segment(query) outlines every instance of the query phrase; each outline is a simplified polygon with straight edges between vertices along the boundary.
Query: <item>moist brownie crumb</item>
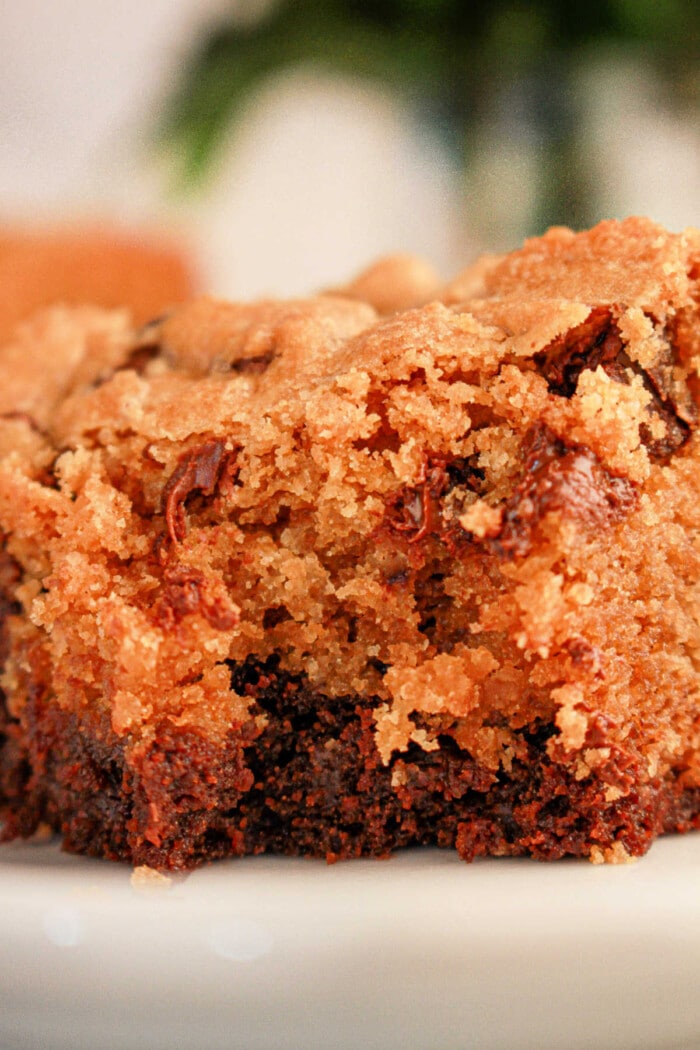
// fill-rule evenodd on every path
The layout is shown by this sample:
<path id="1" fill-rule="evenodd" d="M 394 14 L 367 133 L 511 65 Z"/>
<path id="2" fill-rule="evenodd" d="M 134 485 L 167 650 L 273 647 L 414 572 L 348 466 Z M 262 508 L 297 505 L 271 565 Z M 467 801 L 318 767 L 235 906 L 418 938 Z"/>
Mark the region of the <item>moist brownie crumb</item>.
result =
<path id="1" fill-rule="evenodd" d="M 700 576 L 700 483 L 697 408 L 700 397 L 700 234 L 670 234 L 647 220 L 629 219 L 579 234 L 556 228 L 508 256 L 484 258 L 444 288 L 414 259 L 388 259 L 345 288 L 306 300 L 236 304 L 200 298 L 133 332 L 123 316 L 88 307 L 51 309 L 23 326 L 0 350 L 0 659 L 0 809 L 3 838 L 30 834 L 42 822 L 59 831 L 68 850 L 130 861 L 157 871 L 186 869 L 213 858 L 271 851 L 343 859 L 420 843 L 456 849 L 466 861 L 482 855 L 578 856 L 617 864 L 641 855 L 661 833 L 688 831 L 700 825 L 700 628 L 696 593 Z"/>

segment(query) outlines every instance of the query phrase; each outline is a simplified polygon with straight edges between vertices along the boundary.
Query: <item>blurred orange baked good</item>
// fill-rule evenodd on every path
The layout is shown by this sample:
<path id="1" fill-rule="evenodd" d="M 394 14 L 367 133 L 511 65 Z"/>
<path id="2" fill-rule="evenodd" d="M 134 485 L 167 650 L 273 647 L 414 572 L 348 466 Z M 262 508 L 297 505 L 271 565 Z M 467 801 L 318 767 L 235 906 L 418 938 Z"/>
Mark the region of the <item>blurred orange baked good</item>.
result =
<path id="1" fill-rule="evenodd" d="M 88 229 L 58 229 L 48 232 L 11 230 L 0 231 L 0 340 L 7 337 L 18 322 L 39 309 L 55 303 L 71 305 L 92 304 L 107 308 L 129 307 L 134 325 L 138 326 L 156 316 L 166 308 L 190 296 L 195 286 L 194 272 L 184 253 L 173 244 L 141 234 L 98 228 Z"/>

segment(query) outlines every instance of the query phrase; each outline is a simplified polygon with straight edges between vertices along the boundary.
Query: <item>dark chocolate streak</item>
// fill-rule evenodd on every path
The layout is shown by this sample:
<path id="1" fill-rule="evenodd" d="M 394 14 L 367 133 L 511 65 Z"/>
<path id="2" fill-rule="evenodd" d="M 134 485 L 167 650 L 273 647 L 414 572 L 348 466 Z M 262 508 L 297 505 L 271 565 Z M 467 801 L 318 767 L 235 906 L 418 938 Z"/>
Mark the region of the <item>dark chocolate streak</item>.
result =
<path id="1" fill-rule="evenodd" d="M 276 356 L 273 350 L 257 355 L 235 359 L 229 363 L 230 371 L 239 374 L 261 375 L 265 372 Z"/>

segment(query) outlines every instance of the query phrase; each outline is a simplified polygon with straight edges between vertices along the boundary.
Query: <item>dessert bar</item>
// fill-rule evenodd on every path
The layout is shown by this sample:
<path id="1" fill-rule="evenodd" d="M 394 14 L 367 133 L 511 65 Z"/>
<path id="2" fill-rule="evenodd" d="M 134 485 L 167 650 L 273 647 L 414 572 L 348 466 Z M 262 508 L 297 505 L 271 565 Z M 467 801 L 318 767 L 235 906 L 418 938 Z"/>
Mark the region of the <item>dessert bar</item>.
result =
<path id="1" fill-rule="evenodd" d="M 270 851 L 342 859 L 424 844 L 455 848 L 466 861 L 482 855 L 575 856 L 616 863 L 643 854 L 660 833 L 688 831 L 700 824 L 700 451 L 697 427 L 700 360 L 700 233 L 671 234 L 641 218 L 579 232 L 556 228 L 507 256 L 483 258 L 449 285 L 438 287 L 410 260 L 373 268 L 371 279 L 305 300 L 244 304 L 195 299 L 135 332 L 121 314 L 90 307 L 52 308 L 24 324 L 0 350 L 0 495 L 3 692 L 0 707 L 0 811 L 4 838 L 26 835 L 47 822 L 69 850 L 167 869 L 189 868 L 212 858 Z"/>

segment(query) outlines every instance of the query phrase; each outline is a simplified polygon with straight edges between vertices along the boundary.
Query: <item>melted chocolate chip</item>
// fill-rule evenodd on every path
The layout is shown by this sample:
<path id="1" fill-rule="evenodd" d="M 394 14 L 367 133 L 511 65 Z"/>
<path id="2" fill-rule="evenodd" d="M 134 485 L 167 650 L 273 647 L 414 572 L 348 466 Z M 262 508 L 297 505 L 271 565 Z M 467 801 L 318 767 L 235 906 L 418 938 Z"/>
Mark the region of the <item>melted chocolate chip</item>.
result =
<path id="1" fill-rule="evenodd" d="M 611 312 L 603 307 L 592 310 L 585 322 L 556 339 L 544 350 L 534 356 L 534 361 L 554 395 L 570 398 L 575 393 L 579 377 L 584 370 L 594 370 L 600 366 L 616 382 L 628 384 L 632 376 L 639 376 L 651 397 L 647 412 L 664 423 L 666 434 L 660 438 L 654 438 L 650 424 L 640 423 L 640 438 L 654 461 L 665 461 L 687 441 L 690 435 L 690 424 L 682 417 L 668 390 L 665 375 L 669 371 L 669 367 L 646 370 L 628 356 Z M 669 360 L 673 353 L 669 347 Z"/>
<path id="2" fill-rule="evenodd" d="M 239 358 L 230 362 L 229 367 L 231 372 L 238 374 L 246 374 L 259 375 L 265 372 L 276 356 L 274 352 L 271 350 L 265 353 L 253 356 Z"/>
<path id="3" fill-rule="evenodd" d="M 225 443 L 220 440 L 212 440 L 186 453 L 181 457 L 177 467 L 168 481 L 163 492 L 163 506 L 169 534 L 173 542 L 180 542 L 186 537 L 185 503 L 192 492 L 199 491 L 207 495 L 212 495 L 223 474 L 228 458 L 225 453 Z"/>
<path id="4" fill-rule="evenodd" d="M 114 371 L 132 370 L 139 375 L 143 374 L 148 364 L 159 356 L 161 352 L 161 348 L 159 344 L 155 343 L 150 343 L 137 346 L 134 348 L 121 366 Z"/>
<path id="5" fill-rule="evenodd" d="M 389 505 L 389 525 L 397 531 L 411 533 L 409 542 L 414 543 L 421 540 L 431 533 L 435 532 L 439 525 L 440 513 L 439 501 L 446 488 L 446 474 L 444 462 L 426 458 L 418 485 L 403 489 L 393 496 Z"/>
<path id="6" fill-rule="evenodd" d="M 412 533 L 408 542 L 415 543 L 432 534 L 443 533 L 442 512 L 442 500 L 455 489 L 461 488 L 478 493 L 482 492 L 485 476 L 484 471 L 476 465 L 478 456 L 451 459 L 438 455 L 427 455 L 424 463 L 418 485 L 406 488 L 393 496 L 389 504 L 389 525 L 397 531 Z"/>
<path id="7" fill-rule="evenodd" d="M 498 536 L 488 542 L 499 555 L 522 556 L 531 550 L 533 533 L 544 516 L 552 511 L 594 526 L 602 527 L 620 518 L 636 504 L 637 493 L 633 483 L 627 478 L 616 476 L 606 469 L 591 449 L 580 445 L 567 445 L 546 426 L 539 424 L 530 431 L 523 446 L 524 468 L 521 480 L 505 504 L 501 529 Z"/>
<path id="8" fill-rule="evenodd" d="M 593 370 L 602 365 L 606 370 L 618 368 L 617 361 L 623 345 L 609 310 L 600 308 L 592 310 L 585 322 L 559 337 L 543 350 L 533 357 L 539 372 L 544 377 L 551 392 L 558 396 L 570 398 L 575 392 L 580 374 L 585 370 Z"/>
<path id="9" fill-rule="evenodd" d="M 151 361 L 159 357 L 161 353 L 161 347 L 159 343 L 154 341 L 142 341 L 135 345 L 120 365 L 109 369 L 97 376 L 91 385 L 93 389 L 98 389 L 110 381 L 118 373 L 125 371 L 133 371 L 139 376 L 143 375 Z"/>

